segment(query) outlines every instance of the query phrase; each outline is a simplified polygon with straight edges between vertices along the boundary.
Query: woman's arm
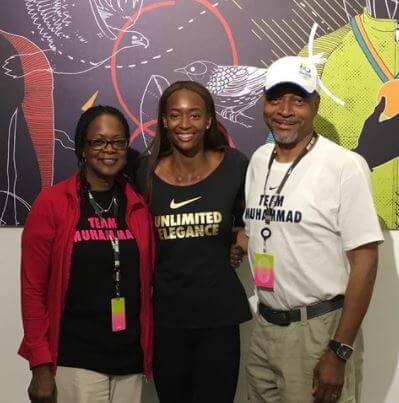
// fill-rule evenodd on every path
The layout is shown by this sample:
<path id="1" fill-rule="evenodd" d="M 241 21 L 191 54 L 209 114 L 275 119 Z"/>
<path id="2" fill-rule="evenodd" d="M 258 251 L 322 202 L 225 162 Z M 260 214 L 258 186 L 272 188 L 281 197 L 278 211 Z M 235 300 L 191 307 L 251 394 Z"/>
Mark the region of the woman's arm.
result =
<path id="1" fill-rule="evenodd" d="M 24 338 L 19 353 L 28 360 L 31 367 L 52 362 L 48 341 L 49 321 L 47 303 L 47 293 L 50 274 L 51 254 L 55 231 L 51 206 L 45 192 L 42 192 L 35 201 L 27 218 L 22 236 L 21 255 L 21 295 L 22 315 L 24 331 Z"/>
<path id="2" fill-rule="evenodd" d="M 22 315 L 24 331 L 24 337 L 19 353 L 28 360 L 32 369 L 32 379 L 27 392 L 32 402 L 52 402 L 55 389 L 54 377 L 51 372 L 52 359 L 48 342 L 49 324 L 47 297 L 51 263 L 51 253 L 55 231 L 51 206 L 45 192 L 40 194 L 33 205 L 27 218 L 22 236 L 21 267 L 21 295 Z"/>

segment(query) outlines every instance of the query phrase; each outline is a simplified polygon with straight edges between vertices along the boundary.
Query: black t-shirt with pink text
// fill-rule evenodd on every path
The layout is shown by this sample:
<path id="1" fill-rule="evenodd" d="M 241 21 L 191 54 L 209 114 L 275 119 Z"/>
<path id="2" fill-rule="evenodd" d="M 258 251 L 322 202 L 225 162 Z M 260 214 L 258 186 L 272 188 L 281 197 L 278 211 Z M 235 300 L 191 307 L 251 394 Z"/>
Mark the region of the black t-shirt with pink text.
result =
<path id="1" fill-rule="evenodd" d="M 61 323 L 58 365 L 86 369 L 114 375 L 138 373 L 142 371 L 142 351 L 140 346 L 139 311 L 140 296 L 139 273 L 139 254 L 136 242 L 125 221 L 126 202 L 122 193 L 118 193 L 118 216 L 116 221 L 113 209 L 102 214 L 104 219 L 99 218 L 86 197 L 81 202 L 81 215 L 76 229 L 72 254 L 70 279 L 68 287 L 66 304 Z M 121 270 L 121 294 L 126 300 L 126 331 L 112 332 L 111 313 L 111 299 L 114 295 L 115 289 L 113 278 L 114 258 L 112 246 L 110 240 L 113 236 L 119 239 Z M 92 192 L 95 199 L 101 207 L 107 208 L 111 201 L 114 190 L 103 192 Z"/>

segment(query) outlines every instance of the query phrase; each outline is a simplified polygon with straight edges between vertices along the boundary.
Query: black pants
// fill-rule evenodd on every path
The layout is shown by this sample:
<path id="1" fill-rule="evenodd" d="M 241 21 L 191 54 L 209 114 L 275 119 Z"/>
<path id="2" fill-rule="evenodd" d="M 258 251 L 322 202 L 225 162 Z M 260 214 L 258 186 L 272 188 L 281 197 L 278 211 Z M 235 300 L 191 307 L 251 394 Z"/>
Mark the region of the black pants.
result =
<path id="1" fill-rule="evenodd" d="M 184 329 L 160 327 L 155 327 L 154 379 L 160 403 L 232 403 L 234 399 L 238 376 L 240 357 L 240 344 L 239 325 L 208 329 Z"/>

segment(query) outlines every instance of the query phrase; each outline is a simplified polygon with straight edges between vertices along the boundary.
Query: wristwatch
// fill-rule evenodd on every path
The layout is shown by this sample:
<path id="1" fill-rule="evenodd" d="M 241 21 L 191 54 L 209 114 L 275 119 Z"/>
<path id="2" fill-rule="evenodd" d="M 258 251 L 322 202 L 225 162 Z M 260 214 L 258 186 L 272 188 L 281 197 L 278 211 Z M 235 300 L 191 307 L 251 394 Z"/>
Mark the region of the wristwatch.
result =
<path id="1" fill-rule="evenodd" d="M 339 342 L 335 340 L 330 340 L 328 347 L 340 358 L 345 361 L 349 359 L 352 354 L 354 350 L 352 346 L 342 343 Z"/>

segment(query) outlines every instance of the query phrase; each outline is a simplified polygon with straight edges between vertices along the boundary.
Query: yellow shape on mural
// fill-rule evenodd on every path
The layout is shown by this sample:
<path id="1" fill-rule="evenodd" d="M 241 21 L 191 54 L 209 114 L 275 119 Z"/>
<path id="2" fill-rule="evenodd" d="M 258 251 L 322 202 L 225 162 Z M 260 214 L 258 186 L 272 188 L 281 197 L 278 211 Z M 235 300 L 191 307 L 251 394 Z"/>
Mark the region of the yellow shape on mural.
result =
<path id="1" fill-rule="evenodd" d="M 89 108 L 93 106 L 98 95 L 99 91 L 98 90 L 82 105 L 81 109 L 83 112 L 87 111 Z"/>

